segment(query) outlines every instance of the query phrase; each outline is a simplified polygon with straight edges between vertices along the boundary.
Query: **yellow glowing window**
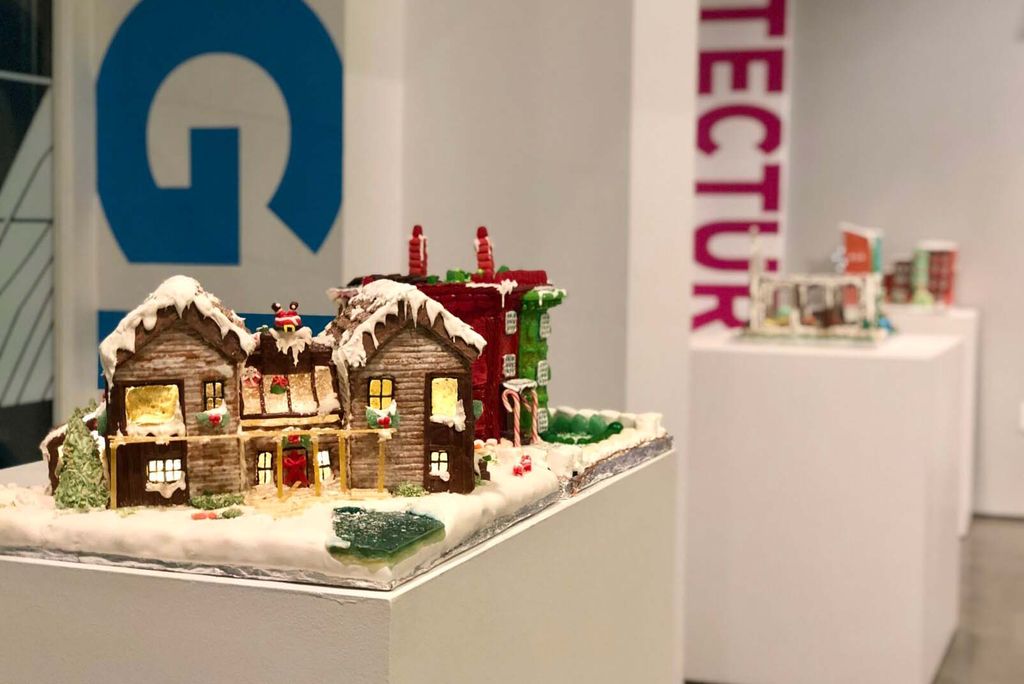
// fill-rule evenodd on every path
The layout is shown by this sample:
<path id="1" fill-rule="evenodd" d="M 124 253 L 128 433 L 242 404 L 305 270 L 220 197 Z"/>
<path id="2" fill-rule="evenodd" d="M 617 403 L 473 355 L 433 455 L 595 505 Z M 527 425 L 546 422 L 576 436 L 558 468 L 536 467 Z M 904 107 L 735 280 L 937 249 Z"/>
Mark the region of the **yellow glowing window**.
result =
<path id="1" fill-rule="evenodd" d="M 173 421 L 180 413 L 178 385 L 149 385 L 130 387 L 125 391 L 125 409 L 128 422 L 138 425 L 157 425 Z"/>
<path id="2" fill-rule="evenodd" d="M 394 379 L 383 377 L 370 378 L 368 397 L 368 405 L 372 408 L 380 410 L 387 409 L 394 399 Z"/>
<path id="3" fill-rule="evenodd" d="M 181 459 L 165 459 L 161 460 L 152 460 L 147 462 L 147 477 L 149 482 L 154 483 L 171 483 L 179 481 L 183 475 Z"/>
<path id="4" fill-rule="evenodd" d="M 455 417 L 457 412 L 458 392 L 458 379 L 449 377 L 432 378 L 431 385 L 431 416 Z"/>
<path id="5" fill-rule="evenodd" d="M 258 453 L 257 462 L 257 484 L 266 484 L 273 483 L 274 479 L 274 466 L 273 455 L 267 451 Z"/>
<path id="6" fill-rule="evenodd" d="M 222 381 L 205 381 L 203 384 L 203 400 L 204 410 L 209 410 L 214 409 L 222 405 L 224 400 L 224 387 Z"/>

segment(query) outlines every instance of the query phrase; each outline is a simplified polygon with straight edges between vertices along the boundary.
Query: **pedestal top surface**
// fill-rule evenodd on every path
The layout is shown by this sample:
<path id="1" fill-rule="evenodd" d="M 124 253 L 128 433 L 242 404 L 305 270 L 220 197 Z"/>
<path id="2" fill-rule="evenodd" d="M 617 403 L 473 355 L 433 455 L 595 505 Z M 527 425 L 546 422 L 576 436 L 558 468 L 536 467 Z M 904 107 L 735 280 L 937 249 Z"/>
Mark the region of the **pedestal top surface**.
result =
<path id="1" fill-rule="evenodd" d="M 690 349 L 696 353 L 722 353 L 773 356 L 796 356 L 830 358 L 852 358 L 870 360 L 927 360 L 937 357 L 962 343 L 961 338 L 954 335 L 923 335 L 898 333 L 887 339 L 874 344 L 835 340 L 781 340 L 741 338 L 736 330 L 706 330 L 692 335 Z"/>

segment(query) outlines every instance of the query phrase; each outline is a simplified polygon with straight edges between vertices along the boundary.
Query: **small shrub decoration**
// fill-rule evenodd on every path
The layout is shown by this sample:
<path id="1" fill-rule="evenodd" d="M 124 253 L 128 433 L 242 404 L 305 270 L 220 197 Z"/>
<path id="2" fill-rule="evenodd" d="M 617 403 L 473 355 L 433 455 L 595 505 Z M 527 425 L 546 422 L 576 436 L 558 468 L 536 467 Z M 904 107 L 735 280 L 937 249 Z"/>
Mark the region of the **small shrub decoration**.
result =
<path id="1" fill-rule="evenodd" d="M 396 485 L 394 492 L 396 496 L 403 497 L 419 497 L 424 496 L 428 493 L 425 488 L 419 484 L 410 482 L 403 482 Z"/>
<path id="2" fill-rule="evenodd" d="M 239 517 L 243 515 L 243 511 L 236 507 L 231 507 L 221 513 L 221 517 L 225 519 L 231 519 Z"/>
<path id="3" fill-rule="evenodd" d="M 214 494 L 204 493 L 190 498 L 190 506 L 203 510 L 215 510 L 244 504 L 244 496 L 241 494 Z"/>

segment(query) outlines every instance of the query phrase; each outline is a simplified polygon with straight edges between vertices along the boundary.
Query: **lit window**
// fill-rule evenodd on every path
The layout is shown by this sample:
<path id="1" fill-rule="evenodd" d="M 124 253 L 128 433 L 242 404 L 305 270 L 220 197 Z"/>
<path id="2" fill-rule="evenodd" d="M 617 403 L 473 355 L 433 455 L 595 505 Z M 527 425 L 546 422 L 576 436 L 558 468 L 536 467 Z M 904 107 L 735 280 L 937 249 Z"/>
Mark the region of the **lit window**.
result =
<path id="1" fill-rule="evenodd" d="M 171 483 L 179 481 L 183 475 L 181 459 L 160 459 L 147 461 L 147 478 L 150 483 Z"/>
<path id="2" fill-rule="evenodd" d="M 138 425 L 157 425 L 167 423 L 180 416 L 180 410 L 178 386 L 173 384 L 167 385 L 148 385 L 129 387 L 125 393 L 125 409 L 128 422 Z"/>
<path id="3" fill-rule="evenodd" d="M 542 360 L 537 363 L 537 367 L 536 378 L 538 385 L 544 386 L 548 384 L 550 379 L 550 368 L 547 361 Z"/>
<path id="4" fill-rule="evenodd" d="M 518 324 L 518 320 L 517 311 L 511 310 L 506 312 L 505 317 L 505 333 L 508 335 L 512 335 L 517 332 Z"/>
<path id="5" fill-rule="evenodd" d="M 257 462 L 257 484 L 269 484 L 274 482 L 274 467 L 273 456 L 270 452 L 266 451 L 258 453 Z"/>
<path id="6" fill-rule="evenodd" d="M 551 322 L 549 313 L 546 312 L 540 315 L 539 332 L 540 339 L 545 339 L 549 337 L 551 333 Z"/>
<path id="7" fill-rule="evenodd" d="M 224 400 L 224 389 L 222 381 L 205 381 L 203 384 L 203 402 L 204 410 L 209 410 L 217 408 L 223 404 Z"/>
<path id="8" fill-rule="evenodd" d="M 444 450 L 433 450 L 430 455 L 430 475 L 438 475 L 448 472 L 448 453 Z"/>
<path id="9" fill-rule="evenodd" d="M 449 377 L 440 377 L 431 379 L 431 416 L 446 417 L 454 418 L 457 414 L 458 392 L 458 379 Z"/>
<path id="10" fill-rule="evenodd" d="M 331 470 L 330 456 L 329 451 L 323 450 L 318 452 L 317 457 L 317 466 L 319 469 L 320 480 L 325 481 L 330 479 L 332 475 Z"/>
<path id="11" fill-rule="evenodd" d="M 516 354 L 507 354 L 502 357 L 502 362 L 503 374 L 505 378 L 515 377 L 516 373 Z"/>
<path id="12" fill-rule="evenodd" d="M 388 408 L 394 399 L 394 383 L 393 379 L 385 377 L 370 378 L 368 397 L 368 404 L 372 409 L 383 410 Z"/>
<path id="13" fill-rule="evenodd" d="M 538 432 L 543 433 L 548 431 L 549 421 L 549 417 L 548 412 L 545 408 L 540 408 L 538 414 Z"/>

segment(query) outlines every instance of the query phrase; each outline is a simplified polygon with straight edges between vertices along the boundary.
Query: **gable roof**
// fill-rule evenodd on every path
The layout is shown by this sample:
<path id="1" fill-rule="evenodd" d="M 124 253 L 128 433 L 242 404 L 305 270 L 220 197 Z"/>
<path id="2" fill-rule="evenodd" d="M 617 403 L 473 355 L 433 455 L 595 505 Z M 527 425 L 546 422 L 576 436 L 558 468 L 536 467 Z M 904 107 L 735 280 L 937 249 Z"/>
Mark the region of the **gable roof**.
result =
<path id="1" fill-rule="evenodd" d="M 425 325 L 447 340 L 470 360 L 475 359 L 484 349 L 487 341 L 466 323 L 445 309 L 440 303 L 426 295 L 413 285 L 383 279 L 374 281 L 357 289 L 332 289 L 327 292 L 341 307 L 336 319 L 327 329 L 339 339 L 334 354 L 335 365 L 346 364 L 351 367 L 365 366 L 368 354 L 379 348 L 378 326 L 386 326 L 389 318 L 411 320 L 414 325 Z"/>
<path id="2" fill-rule="evenodd" d="M 135 353 L 138 345 L 137 334 L 154 330 L 161 317 L 173 312 L 180 319 L 192 323 L 193 318 L 213 324 L 202 326 L 193 326 L 209 342 L 214 345 L 225 342 L 230 335 L 234 335 L 242 351 L 247 355 L 255 349 L 257 338 L 246 329 L 243 319 L 222 304 L 218 298 L 206 292 L 195 279 L 180 274 L 166 280 L 137 307 L 128 313 L 120 322 L 114 331 L 101 342 L 99 350 L 104 373 L 108 383 L 112 382 L 114 372 L 118 364 Z M 190 310 L 196 313 L 185 314 Z"/>

